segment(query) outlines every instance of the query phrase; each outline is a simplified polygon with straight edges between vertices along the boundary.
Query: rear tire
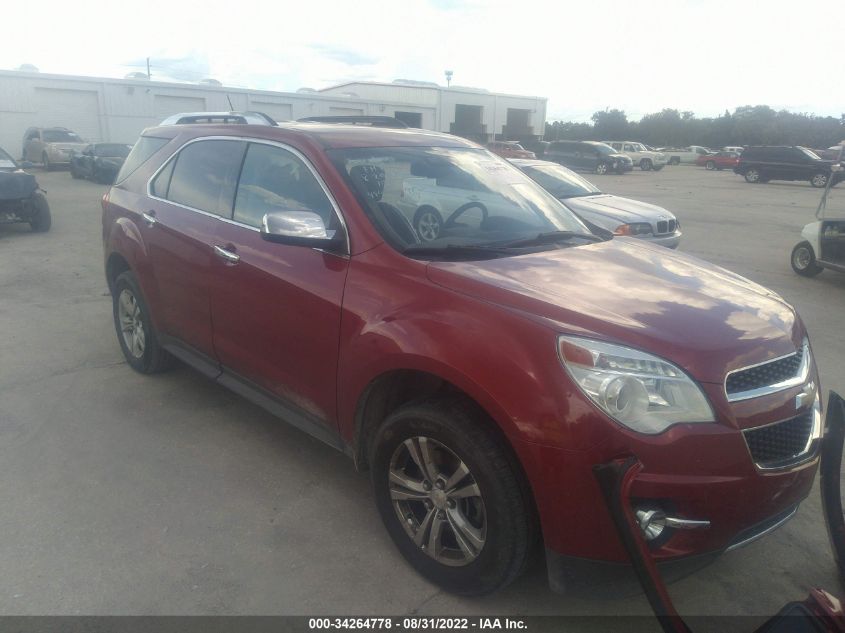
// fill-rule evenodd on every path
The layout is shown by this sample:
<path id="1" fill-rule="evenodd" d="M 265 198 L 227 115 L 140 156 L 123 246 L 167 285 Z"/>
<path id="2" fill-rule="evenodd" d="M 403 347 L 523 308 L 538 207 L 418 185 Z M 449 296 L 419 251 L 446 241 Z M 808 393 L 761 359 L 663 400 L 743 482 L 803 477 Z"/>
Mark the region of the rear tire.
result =
<path id="1" fill-rule="evenodd" d="M 817 275 L 823 271 L 823 268 L 816 263 L 816 258 L 811 244 L 807 241 L 802 241 L 795 246 L 792 252 L 790 260 L 793 270 L 798 274 L 807 277 L 812 277 Z"/>
<path id="2" fill-rule="evenodd" d="M 144 299 L 134 274 L 130 271 L 125 271 L 116 278 L 113 287 L 113 316 L 115 328 L 121 349 L 128 364 L 139 373 L 148 374 L 158 373 L 172 366 L 173 358 L 159 343 L 157 334 L 153 327 L 148 306 Z"/>
<path id="3" fill-rule="evenodd" d="M 680 163 L 680 158 L 678 157 L 671 157 L 668 162 L 669 165 L 679 165 Z"/>
<path id="4" fill-rule="evenodd" d="M 530 557 L 537 533 L 533 502 L 519 467 L 506 451 L 474 405 L 461 397 L 425 399 L 405 405 L 390 415 L 376 433 L 371 450 L 370 461 L 376 504 L 389 534 L 405 559 L 423 576 L 447 591 L 461 595 L 483 595 L 504 587 L 520 575 Z M 464 494 L 449 493 L 470 490 Z"/>
<path id="5" fill-rule="evenodd" d="M 601 161 L 596 167 L 594 172 L 598 175 L 605 175 L 609 172 L 610 166 L 606 163 Z"/>
<path id="6" fill-rule="evenodd" d="M 32 196 L 30 203 L 32 208 L 29 224 L 33 232 L 46 232 L 50 230 L 52 222 L 51 213 L 48 202 L 45 195 L 40 191 L 36 191 Z"/>
<path id="7" fill-rule="evenodd" d="M 716 166 L 714 161 L 711 160 L 706 162 L 705 167 L 706 169 L 711 171 L 716 169 Z"/>
<path id="8" fill-rule="evenodd" d="M 651 171 L 653 167 L 652 161 L 650 159 L 644 158 L 640 161 L 639 166 L 642 171 Z"/>
<path id="9" fill-rule="evenodd" d="M 744 176 L 746 182 L 753 184 L 759 184 L 762 180 L 760 172 L 756 169 L 752 168 L 745 171 Z"/>

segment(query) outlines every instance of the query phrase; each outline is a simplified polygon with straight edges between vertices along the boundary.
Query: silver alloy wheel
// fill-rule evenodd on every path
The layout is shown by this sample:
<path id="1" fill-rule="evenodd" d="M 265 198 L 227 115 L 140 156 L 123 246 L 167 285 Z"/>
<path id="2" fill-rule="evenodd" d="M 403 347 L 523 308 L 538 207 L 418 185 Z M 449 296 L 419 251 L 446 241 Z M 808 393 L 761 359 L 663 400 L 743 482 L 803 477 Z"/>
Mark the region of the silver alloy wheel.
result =
<path id="1" fill-rule="evenodd" d="M 439 235 L 441 227 L 441 219 L 435 211 L 427 210 L 421 213 L 417 222 L 416 230 L 418 234 L 423 241 L 431 241 L 436 239 Z"/>
<path id="2" fill-rule="evenodd" d="M 812 254 L 808 247 L 797 247 L 793 253 L 793 264 L 797 270 L 804 270 L 808 268 L 812 260 Z"/>
<path id="3" fill-rule="evenodd" d="M 758 171 L 754 169 L 749 169 L 745 175 L 745 179 L 749 182 L 753 183 L 758 181 L 760 176 Z"/>
<path id="4" fill-rule="evenodd" d="M 145 349 L 145 333 L 139 305 L 131 290 L 123 289 L 118 300 L 118 315 L 122 336 L 126 347 L 134 357 L 139 359 L 143 357 Z"/>
<path id="5" fill-rule="evenodd" d="M 812 179 L 813 186 L 821 188 L 826 186 L 827 182 L 827 176 L 824 174 L 815 174 Z"/>
<path id="6" fill-rule="evenodd" d="M 607 173 L 608 169 L 608 167 L 606 163 L 601 163 L 597 165 L 596 169 L 596 173 L 600 175 L 603 175 Z"/>
<path id="7" fill-rule="evenodd" d="M 447 566 L 464 566 L 474 561 L 482 551 L 486 540 L 487 516 L 480 490 L 470 470 L 459 457 L 442 443 L 431 438 L 416 436 L 406 440 L 396 448 L 391 458 L 389 473 L 389 492 L 395 512 L 408 537 L 431 558 Z"/>

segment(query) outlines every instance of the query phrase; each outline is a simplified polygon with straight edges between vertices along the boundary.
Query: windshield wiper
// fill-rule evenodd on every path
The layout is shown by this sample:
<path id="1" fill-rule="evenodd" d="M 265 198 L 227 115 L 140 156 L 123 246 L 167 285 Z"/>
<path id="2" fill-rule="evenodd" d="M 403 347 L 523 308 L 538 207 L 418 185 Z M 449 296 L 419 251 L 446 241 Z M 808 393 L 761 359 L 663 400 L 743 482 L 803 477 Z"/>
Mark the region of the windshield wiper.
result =
<path id="1" fill-rule="evenodd" d="M 449 244 L 444 247 L 412 246 L 406 248 L 401 252 L 406 255 L 433 256 L 440 258 L 452 258 L 483 259 L 494 258 L 499 256 L 512 254 L 505 248 L 498 245 L 459 245 Z"/>
<path id="2" fill-rule="evenodd" d="M 583 239 L 595 242 L 605 241 L 605 239 L 596 235 L 585 233 L 569 231 L 552 231 L 538 234 L 532 237 L 492 243 L 488 246 L 502 248 L 515 248 L 529 246 L 546 244 L 573 239 Z"/>

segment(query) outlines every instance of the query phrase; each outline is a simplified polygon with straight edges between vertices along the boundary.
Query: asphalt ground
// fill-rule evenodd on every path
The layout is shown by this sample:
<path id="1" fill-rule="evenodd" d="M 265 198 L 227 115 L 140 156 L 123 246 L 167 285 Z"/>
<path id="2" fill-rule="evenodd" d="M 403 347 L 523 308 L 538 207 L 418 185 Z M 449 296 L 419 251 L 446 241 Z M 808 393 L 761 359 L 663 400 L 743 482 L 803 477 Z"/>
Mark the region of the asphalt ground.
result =
<path id="1" fill-rule="evenodd" d="M 375 509 L 367 475 L 356 473 L 347 458 L 183 366 L 153 378 L 136 374 L 123 362 L 114 331 L 103 272 L 99 200 L 106 187 L 70 178 L 69 173 L 35 171 L 54 212 L 51 232 L 32 234 L 25 224 L 0 227 L 0 614 L 288 614 L 577 615 L 650 614 L 644 596 L 556 595 L 548 591 L 543 562 L 538 559 L 521 579 L 496 595 L 474 599 L 456 598 L 427 583 L 404 562 L 388 538 Z M 684 234 L 680 249 L 731 269 L 777 291 L 798 308 L 811 334 L 824 388 L 845 392 L 845 339 L 841 335 L 841 316 L 845 311 L 845 276 L 827 271 L 810 280 L 791 271 L 788 257 L 803 225 L 811 221 L 821 193 L 806 183 L 747 184 L 735 174 L 679 165 L 654 173 L 636 171 L 622 176 L 587 176 L 605 191 L 659 204 L 679 216 Z M 725 555 L 709 567 L 670 586 L 679 611 L 685 615 L 768 615 L 789 600 L 802 599 L 813 585 L 839 590 L 816 490 L 788 524 L 763 540 Z M 751 629 L 746 622 L 716 620 L 703 630 Z M 845 187 L 834 188 L 830 207 L 845 217 Z M 652 630 L 655 622 L 643 619 L 643 630 Z"/>

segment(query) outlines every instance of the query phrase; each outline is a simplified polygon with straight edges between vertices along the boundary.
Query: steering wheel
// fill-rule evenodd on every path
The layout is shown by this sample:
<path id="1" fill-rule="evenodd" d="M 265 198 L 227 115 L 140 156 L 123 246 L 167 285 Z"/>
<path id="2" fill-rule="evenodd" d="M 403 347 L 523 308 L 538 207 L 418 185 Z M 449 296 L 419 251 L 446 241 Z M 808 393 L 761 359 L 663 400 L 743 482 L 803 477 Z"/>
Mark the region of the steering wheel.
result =
<path id="1" fill-rule="evenodd" d="M 476 207 L 480 209 L 482 214 L 482 222 L 486 221 L 489 214 L 485 205 L 480 202 L 475 201 L 471 201 L 460 206 L 449 216 L 443 224 L 443 228 L 450 228 L 455 226 L 457 218 L 459 217 L 470 208 Z"/>

